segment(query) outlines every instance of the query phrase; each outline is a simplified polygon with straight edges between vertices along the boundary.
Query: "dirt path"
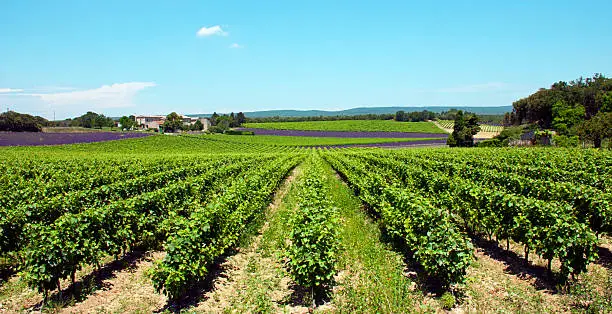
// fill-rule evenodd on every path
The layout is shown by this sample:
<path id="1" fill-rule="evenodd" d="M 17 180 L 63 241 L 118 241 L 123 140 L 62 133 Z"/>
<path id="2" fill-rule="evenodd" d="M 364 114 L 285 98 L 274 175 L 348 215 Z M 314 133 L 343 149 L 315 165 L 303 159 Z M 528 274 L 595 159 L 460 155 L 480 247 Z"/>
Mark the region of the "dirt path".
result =
<path id="1" fill-rule="evenodd" d="M 103 284 L 104 288 L 97 291 L 91 295 L 85 300 L 70 307 L 65 308 L 59 313 L 150 313 L 159 308 L 163 307 L 168 299 L 162 294 L 156 293 L 149 279 L 146 275 L 147 270 L 153 266 L 154 261 L 163 259 L 164 252 L 152 252 L 146 254 L 142 259 L 137 262 L 133 268 L 127 269 L 119 272 L 112 278 L 105 280 Z"/>

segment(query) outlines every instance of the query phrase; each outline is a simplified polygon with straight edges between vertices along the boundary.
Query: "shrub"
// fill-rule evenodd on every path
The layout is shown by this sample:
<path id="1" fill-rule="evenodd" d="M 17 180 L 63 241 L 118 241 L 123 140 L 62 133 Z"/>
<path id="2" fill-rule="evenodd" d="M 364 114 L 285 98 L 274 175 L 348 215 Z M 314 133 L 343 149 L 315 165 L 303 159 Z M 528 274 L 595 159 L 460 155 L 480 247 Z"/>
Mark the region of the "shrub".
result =
<path id="1" fill-rule="evenodd" d="M 561 147 L 579 147 L 580 145 L 580 141 L 578 136 L 571 136 L 559 135 L 553 137 L 553 140 L 556 146 Z"/>
<path id="2" fill-rule="evenodd" d="M 449 292 L 445 292 L 441 297 L 440 300 L 442 307 L 446 310 L 450 310 L 455 306 L 456 300 L 454 296 L 450 293 Z"/>

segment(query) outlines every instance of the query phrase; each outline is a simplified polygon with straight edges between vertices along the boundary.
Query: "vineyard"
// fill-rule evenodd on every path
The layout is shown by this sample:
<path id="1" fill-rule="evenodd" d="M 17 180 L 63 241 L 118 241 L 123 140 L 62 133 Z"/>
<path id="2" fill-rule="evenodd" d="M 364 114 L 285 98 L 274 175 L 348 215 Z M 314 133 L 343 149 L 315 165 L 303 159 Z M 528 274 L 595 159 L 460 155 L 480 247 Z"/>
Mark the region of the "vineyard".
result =
<path id="1" fill-rule="evenodd" d="M 225 312 L 347 312 L 380 313 L 460 311 L 473 312 L 612 312 L 612 153 L 601 150 L 479 148 L 473 149 L 426 148 L 391 150 L 368 148 L 327 149 L 302 147 L 256 137 L 186 136 L 156 136 L 112 142 L 43 147 L 1 148 L 0 169 L 0 312 L 152 312 L 156 311 Z"/>
<path id="2" fill-rule="evenodd" d="M 504 128 L 503 126 L 495 125 L 484 124 L 480 124 L 481 132 L 490 132 L 497 133 L 501 132 Z M 439 120 L 438 122 L 441 127 L 445 129 L 449 129 L 452 130 L 454 126 L 454 121 L 452 120 Z"/>
<path id="3" fill-rule="evenodd" d="M 291 122 L 276 122 L 254 123 L 245 123 L 244 127 L 248 128 L 282 130 L 301 130 L 324 131 L 339 131 L 348 132 L 352 131 L 373 132 L 396 132 L 419 133 L 432 133 L 445 134 L 431 122 L 399 122 L 392 120 L 338 120 L 336 121 L 313 121 Z"/>

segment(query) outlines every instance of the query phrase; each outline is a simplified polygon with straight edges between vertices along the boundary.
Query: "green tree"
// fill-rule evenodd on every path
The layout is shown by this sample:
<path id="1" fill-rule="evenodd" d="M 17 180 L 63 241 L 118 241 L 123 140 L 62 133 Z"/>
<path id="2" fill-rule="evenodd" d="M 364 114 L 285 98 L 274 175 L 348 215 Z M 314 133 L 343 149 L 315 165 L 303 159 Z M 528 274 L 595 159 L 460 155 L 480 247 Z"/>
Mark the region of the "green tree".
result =
<path id="1" fill-rule="evenodd" d="M 612 92 L 608 92 L 604 94 L 602 94 L 601 99 L 601 106 L 600 111 L 603 112 L 612 112 Z"/>
<path id="2" fill-rule="evenodd" d="M 478 117 L 475 115 L 470 115 L 464 116 L 463 111 L 459 110 L 456 115 L 454 122 L 453 132 L 447 140 L 447 144 L 451 147 L 470 147 L 474 146 L 474 141 L 473 136 L 477 134 L 480 130 L 480 126 L 478 124 Z"/>
<path id="3" fill-rule="evenodd" d="M 212 126 L 213 126 L 217 125 L 217 121 L 219 117 L 219 115 L 215 112 L 214 112 L 211 117 L 210 121 Z"/>
<path id="4" fill-rule="evenodd" d="M 183 119 L 175 112 L 173 112 L 166 116 L 166 119 L 162 126 L 165 132 L 171 132 L 180 131 L 183 127 Z"/>
<path id="5" fill-rule="evenodd" d="M 585 109 L 582 105 L 578 104 L 572 106 L 564 101 L 560 100 L 555 103 L 552 108 L 552 112 L 553 116 L 552 126 L 559 134 L 564 135 L 575 135 L 576 132 L 575 127 L 583 121 L 585 117 Z"/>
<path id="6" fill-rule="evenodd" d="M 122 116 L 119 120 L 120 125 L 121 123 L 121 128 L 126 129 L 131 129 L 134 127 L 136 127 L 136 122 L 132 119 L 131 118 L 126 116 Z"/>
<path id="7" fill-rule="evenodd" d="M 110 127 L 112 128 L 114 125 L 114 121 L 113 119 L 109 117 L 105 117 L 104 115 L 100 114 L 95 114 L 94 112 L 95 116 L 93 116 L 93 127 L 97 128 Z"/>
<path id="8" fill-rule="evenodd" d="M 96 127 L 96 119 L 97 121 L 99 115 L 96 113 L 90 111 L 76 119 L 79 121 L 80 126 L 87 128 L 92 128 Z"/>
<path id="9" fill-rule="evenodd" d="M 578 134 L 581 139 L 585 140 L 592 141 L 595 148 L 600 148 L 603 139 L 612 138 L 612 112 L 600 112 L 594 116 L 590 119 L 584 122 L 578 126 Z"/>
<path id="10" fill-rule="evenodd" d="M 396 112 L 394 120 L 395 119 L 397 121 L 405 121 L 405 112 L 400 110 Z"/>
<path id="11" fill-rule="evenodd" d="M 236 116 L 236 120 L 237 126 L 241 126 L 242 124 L 246 122 L 246 117 L 243 112 L 239 112 Z"/>
<path id="12" fill-rule="evenodd" d="M 192 126 L 192 130 L 196 131 L 200 131 L 203 130 L 204 127 L 201 121 L 199 120 L 197 120 Z"/>

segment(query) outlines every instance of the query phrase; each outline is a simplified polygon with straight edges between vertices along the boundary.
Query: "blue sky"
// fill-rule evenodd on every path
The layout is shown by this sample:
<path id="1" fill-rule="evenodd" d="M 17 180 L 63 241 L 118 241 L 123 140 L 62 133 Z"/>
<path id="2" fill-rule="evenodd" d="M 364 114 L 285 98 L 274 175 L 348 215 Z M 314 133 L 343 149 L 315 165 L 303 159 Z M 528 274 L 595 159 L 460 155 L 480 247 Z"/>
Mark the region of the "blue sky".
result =
<path id="1" fill-rule="evenodd" d="M 342 109 L 364 106 L 411 106 L 444 105 L 494 106 L 506 105 L 556 81 L 600 73 L 612 75 L 612 35 L 609 15 L 612 10 L 612 1 L 235 1 L 142 1 L 90 0 L 58 1 L 4 0 L 0 6 L 0 107 L 18 111 L 59 118 L 76 116 L 90 110 L 113 116 L 137 113 L 197 113 L 283 109 Z"/>

